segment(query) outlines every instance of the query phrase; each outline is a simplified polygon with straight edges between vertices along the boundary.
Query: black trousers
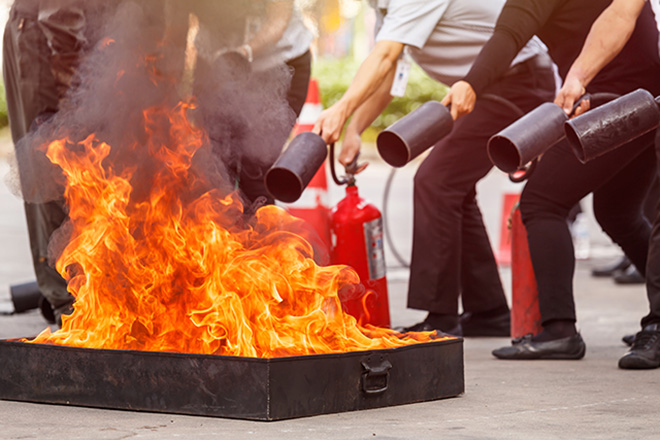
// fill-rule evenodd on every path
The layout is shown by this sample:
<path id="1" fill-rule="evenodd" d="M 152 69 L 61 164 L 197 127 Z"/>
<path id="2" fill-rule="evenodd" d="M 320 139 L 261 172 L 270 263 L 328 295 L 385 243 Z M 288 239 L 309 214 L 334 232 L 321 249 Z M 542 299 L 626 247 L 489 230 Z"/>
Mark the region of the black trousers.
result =
<path id="1" fill-rule="evenodd" d="M 26 135 L 36 117 L 43 113 L 56 111 L 59 103 L 58 84 L 51 71 L 50 64 L 51 55 L 46 38 L 37 22 L 36 10 L 23 9 L 26 2 L 17 1 L 12 8 L 8 22 L 5 28 L 3 43 L 3 73 L 12 138 L 15 144 Z M 54 308 L 65 307 L 74 300 L 67 290 L 66 282 L 49 263 L 48 246 L 52 233 L 58 229 L 66 217 L 64 201 L 53 201 L 45 203 L 24 203 L 34 270 L 40 291 Z M 17 148 L 27 148 L 27 146 L 18 144 Z"/>
<path id="2" fill-rule="evenodd" d="M 436 145 L 417 171 L 414 184 L 414 219 L 413 244 L 408 299 L 408 307 L 444 314 L 458 314 L 458 297 L 462 295 L 463 310 L 471 312 L 480 312 L 507 306 L 496 263 L 476 199 L 475 184 L 491 170 L 492 164 L 487 155 L 486 145 L 490 137 L 516 120 L 518 115 L 497 101 L 479 98 L 473 112 L 458 120 L 449 136 Z M 515 68 L 515 70 L 484 92 L 507 99 L 526 113 L 544 102 L 554 99 L 554 78 L 550 64 L 545 56 L 539 56 Z"/>
<path id="3" fill-rule="evenodd" d="M 572 281 L 575 265 L 573 244 L 567 221 L 568 214 L 573 205 L 593 191 L 594 213 L 599 224 L 612 240 L 620 246 L 637 268 L 646 268 L 650 225 L 643 215 L 644 200 L 656 172 L 653 144 L 653 134 L 648 134 L 586 164 L 581 164 L 573 154 L 568 143 L 564 141 L 546 152 L 526 186 L 521 197 L 521 214 L 527 230 L 530 253 L 538 287 L 540 311 L 544 325 L 553 320 L 576 320 Z"/>
<path id="4" fill-rule="evenodd" d="M 660 203 L 656 208 L 656 215 L 654 219 L 649 248 L 646 270 L 646 285 L 650 309 L 649 314 L 644 317 L 641 322 L 642 328 L 649 324 L 660 323 Z M 655 147 L 656 157 L 658 161 L 658 178 L 660 178 L 660 130 L 656 130 Z"/>

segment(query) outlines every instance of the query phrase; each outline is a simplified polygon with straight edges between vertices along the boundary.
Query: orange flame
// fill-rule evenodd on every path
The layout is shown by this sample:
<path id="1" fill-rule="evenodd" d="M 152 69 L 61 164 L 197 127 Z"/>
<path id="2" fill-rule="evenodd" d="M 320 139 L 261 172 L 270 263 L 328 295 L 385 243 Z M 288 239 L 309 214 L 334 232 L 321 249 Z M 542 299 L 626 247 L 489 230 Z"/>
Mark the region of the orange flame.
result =
<path id="1" fill-rule="evenodd" d="M 360 326 L 353 317 L 343 312 L 337 292 L 344 286 L 360 283 L 352 268 L 339 266 L 319 267 L 314 263 L 312 246 L 300 236 L 288 231 L 298 221 L 276 206 L 259 209 L 252 227 L 241 227 L 242 207 L 235 194 L 223 196 L 216 190 L 207 191 L 192 200 L 184 200 L 201 177 L 190 171 L 194 155 L 207 140 L 205 134 L 190 123 L 186 116 L 191 104 L 181 103 L 172 111 L 154 107 L 144 113 L 146 130 L 150 135 L 146 146 L 136 144 L 133 150 L 148 152 L 158 165 L 150 192 L 147 197 L 137 197 L 130 183 L 138 169 L 117 172 L 108 162 L 111 146 L 92 135 L 78 144 L 64 138 L 48 144 L 47 154 L 50 160 L 62 168 L 67 180 L 65 197 L 70 207 L 71 238 L 57 262 L 57 270 L 67 279 L 70 292 L 76 297 L 73 315 L 63 317 L 63 328 L 57 332 L 43 331 L 33 342 L 95 348 L 129 349 L 261 357 L 272 357 L 389 348 L 432 339 L 432 334 L 402 335 L 392 330 Z M 158 135 L 157 129 L 164 125 L 170 129 L 167 136 Z M 173 145 L 163 144 L 162 139 L 175 140 Z"/>

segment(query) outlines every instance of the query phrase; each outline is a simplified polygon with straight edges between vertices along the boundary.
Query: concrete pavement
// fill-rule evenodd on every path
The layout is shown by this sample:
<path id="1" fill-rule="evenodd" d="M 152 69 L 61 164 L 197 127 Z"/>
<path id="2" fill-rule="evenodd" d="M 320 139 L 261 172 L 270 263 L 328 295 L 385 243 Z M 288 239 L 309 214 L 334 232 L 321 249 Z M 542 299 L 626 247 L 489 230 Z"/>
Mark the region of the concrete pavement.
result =
<path id="1" fill-rule="evenodd" d="M 609 280 L 590 278 L 589 268 L 601 260 L 579 262 L 575 285 L 580 330 L 588 346 L 586 357 L 580 361 L 500 361 L 491 357 L 490 350 L 509 343 L 508 338 L 471 338 L 465 340 L 465 395 L 451 399 L 365 411 L 318 416 L 279 422 L 250 422 L 246 421 L 0 401 L 0 439 L 167 439 L 172 438 L 273 439 L 471 439 L 543 439 L 566 438 L 595 439 L 611 438 L 644 439 L 660 437 L 660 428 L 656 422 L 660 408 L 660 371 L 625 371 L 617 369 L 617 360 L 626 350 L 620 336 L 638 330 L 638 321 L 648 308 L 642 286 L 616 286 Z M 10 309 L 7 285 L 32 280 L 25 224 L 20 201 L 8 192 L 7 185 L 0 184 L 0 309 Z M 404 308 L 408 274 L 405 269 L 391 267 L 388 274 L 393 326 L 412 324 L 422 318 L 424 313 Z M 412 171 L 403 171 L 397 190 L 404 194 L 393 195 L 391 223 L 402 254 L 409 255 L 409 221 L 397 215 L 407 216 Z M 32 335 L 46 327 L 37 310 L 20 315 L 0 316 L 0 339 Z M 361 192 L 379 206 L 387 167 L 374 163 L 359 181 Z M 481 200 L 485 215 L 499 219 L 499 212 L 490 207 L 494 200 Z M 606 249 L 597 255 L 607 255 L 608 244 L 597 238 L 594 247 Z M 503 267 L 502 274 L 508 293 L 510 272 Z M 342 189 L 332 189 L 332 197 L 336 202 Z M 497 194 L 492 183 L 483 193 Z M 0 174 L 5 174 L 7 167 L 0 164 Z M 388 255 L 388 262 L 394 267 L 394 260 Z M 6 151 L 6 136 L 2 151 Z M 613 256 L 617 251 L 610 247 Z"/>

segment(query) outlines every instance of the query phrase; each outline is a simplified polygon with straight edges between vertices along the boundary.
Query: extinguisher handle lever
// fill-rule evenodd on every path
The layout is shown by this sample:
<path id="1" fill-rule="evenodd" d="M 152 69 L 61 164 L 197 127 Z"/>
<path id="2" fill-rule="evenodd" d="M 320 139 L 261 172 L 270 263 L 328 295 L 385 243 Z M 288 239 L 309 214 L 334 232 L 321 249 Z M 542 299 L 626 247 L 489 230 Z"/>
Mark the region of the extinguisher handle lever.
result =
<path id="1" fill-rule="evenodd" d="M 360 154 L 359 150 L 353 159 L 349 164 L 345 165 L 345 171 L 347 175 L 354 176 L 358 171 L 361 165 L 362 164 L 358 164 L 358 161 Z"/>

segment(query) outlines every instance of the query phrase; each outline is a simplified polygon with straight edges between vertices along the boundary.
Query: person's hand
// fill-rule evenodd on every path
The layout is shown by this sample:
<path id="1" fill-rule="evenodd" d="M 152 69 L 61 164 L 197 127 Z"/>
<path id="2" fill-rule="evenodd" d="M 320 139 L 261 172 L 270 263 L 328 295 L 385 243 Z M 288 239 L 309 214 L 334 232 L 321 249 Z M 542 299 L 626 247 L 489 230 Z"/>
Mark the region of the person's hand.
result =
<path id="1" fill-rule="evenodd" d="M 338 159 L 340 163 L 346 167 L 357 160 L 361 147 L 361 138 L 359 133 L 347 131 L 343 141 L 341 151 Z M 370 164 L 366 162 L 358 164 L 354 174 L 357 174 L 361 172 Z"/>
<path id="2" fill-rule="evenodd" d="M 453 84 L 441 103 L 444 105 L 449 107 L 452 118 L 455 120 L 471 112 L 474 108 L 476 100 L 476 93 L 470 84 L 465 81 L 458 81 Z"/>
<path id="3" fill-rule="evenodd" d="M 583 99 L 578 106 L 573 113 L 573 110 L 573 105 L 587 92 L 581 81 L 575 76 L 568 75 L 561 89 L 555 98 L 554 103 L 562 108 L 567 115 L 573 114 L 573 116 L 578 116 L 590 109 L 590 101 L 587 99 Z"/>
<path id="4" fill-rule="evenodd" d="M 345 123 L 348 118 L 347 117 L 342 102 L 340 100 L 332 106 L 321 113 L 314 126 L 312 132 L 321 136 L 328 145 L 339 140 Z"/>

